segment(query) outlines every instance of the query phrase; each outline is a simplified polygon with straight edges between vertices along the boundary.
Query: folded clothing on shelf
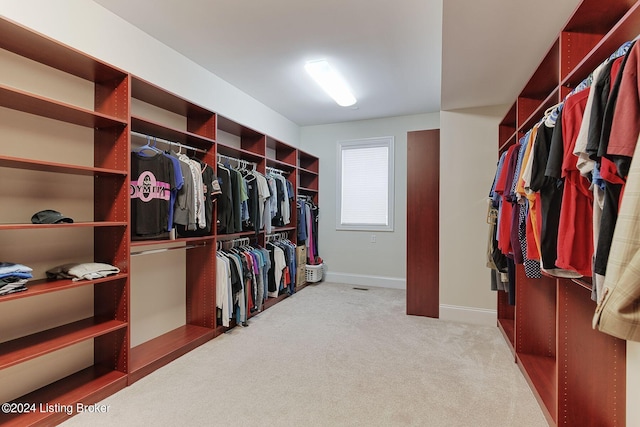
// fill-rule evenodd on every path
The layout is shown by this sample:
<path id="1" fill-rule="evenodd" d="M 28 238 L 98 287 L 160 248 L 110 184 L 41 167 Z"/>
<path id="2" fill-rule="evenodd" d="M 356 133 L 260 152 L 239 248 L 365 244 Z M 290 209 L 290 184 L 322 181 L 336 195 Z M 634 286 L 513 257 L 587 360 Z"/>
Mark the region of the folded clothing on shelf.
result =
<path id="1" fill-rule="evenodd" d="M 29 276 L 24 278 L 31 278 L 32 269 L 30 267 L 20 264 L 13 263 L 9 262 L 0 262 L 0 278 L 6 275 L 13 274 L 23 274 Z"/>
<path id="2" fill-rule="evenodd" d="M 26 285 L 27 281 L 26 279 L 22 279 L 14 282 L 6 282 L 0 279 L 0 296 L 6 295 L 19 292 L 26 291 L 27 289 Z"/>
<path id="3" fill-rule="evenodd" d="M 0 296 L 23 291 L 27 290 L 26 284 L 31 277 L 32 279 L 32 269 L 25 265 L 7 262 L 0 262 Z"/>
<path id="4" fill-rule="evenodd" d="M 118 268 L 110 264 L 89 262 L 91 263 L 70 263 L 53 268 L 47 271 L 46 274 L 49 279 L 71 279 L 74 281 L 96 279 L 119 273 L 120 271 Z"/>

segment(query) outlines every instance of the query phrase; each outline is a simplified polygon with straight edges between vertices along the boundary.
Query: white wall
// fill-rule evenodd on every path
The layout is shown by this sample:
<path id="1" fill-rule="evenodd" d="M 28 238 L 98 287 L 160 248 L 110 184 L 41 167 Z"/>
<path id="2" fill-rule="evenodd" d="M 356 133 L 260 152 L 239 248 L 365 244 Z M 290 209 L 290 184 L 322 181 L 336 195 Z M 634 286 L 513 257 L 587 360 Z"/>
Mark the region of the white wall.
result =
<path id="1" fill-rule="evenodd" d="M 484 258 L 487 243 L 486 206 L 487 195 L 493 179 L 497 157 L 497 129 L 507 107 L 497 106 L 402 117 L 305 127 L 301 131 L 301 148 L 320 156 L 320 253 L 328 267 L 328 280 L 351 284 L 374 285 L 405 288 L 406 284 L 406 195 L 407 187 L 406 166 L 407 154 L 406 135 L 407 131 L 440 128 L 440 222 L 440 318 L 495 325 L 496 294 L 490 290 L 490 273 Z M 340 140 L 372 137 L 393 135 L 396 141 L 395 178 L 395 223 L 393 232 L 336 231 L 336 142 Z M 376 234 L 376 243 L 370 243 L 370 234 Z"/>
<path id="2" fill-rule="evenodd" d="M 486 223 L 487 197 L 495 174 L 498 148 L 498 125 L 506 112 L 507 106 L 497 106 L 441 112 L 440 197 L 440 301 L 448 310 L 441 310 L 441 318 L 448 318 L 465 314 L 456 312 L 456 307 L 471 307 L 480 311 L 489 310 L 484 317 L 495 325 L 496 294 L 490 290 L 490 272 L 485 263 L 488 227 Z"/>
<path id="3" fill-rule="evenodd" d="M 434 129 L 439 128 L 439 113 L 428 114 L 305 127 L 301 128 L 301 149 L 320 157 L 320 187 L 319 251 L 328 268 L 327 279 L 344 283 L 406 288 L 406 189 L 407 131 Z M 394 232 L 336 231 L 336 213 L 337 141 L 342 140 L 376 137 L 395 136 L 395 199 Z M 376 243 L 370 243 L 370 234 L 376 234 Z"/>
<path id="4" fill-rule="evenodd" d="M 15 21 L 120 68 L 233 120 L 294 146 L 299 143 L 299 129 L 297 125 L 172 49 L 161 43 L 94 2 L 85 0 L 24 0 L 20 1 L 0 1 L 0 15 Z"/>

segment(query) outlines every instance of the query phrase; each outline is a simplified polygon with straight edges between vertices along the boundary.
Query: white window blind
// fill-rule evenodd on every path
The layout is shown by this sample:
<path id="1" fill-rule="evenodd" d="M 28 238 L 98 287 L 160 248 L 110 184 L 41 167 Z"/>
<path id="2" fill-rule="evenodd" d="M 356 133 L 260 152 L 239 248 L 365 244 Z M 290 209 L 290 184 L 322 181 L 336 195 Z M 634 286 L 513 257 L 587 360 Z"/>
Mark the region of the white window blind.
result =
<path id="1" fill-rule="evenodd" d="M 393 229 L 393 137 L 338 142 L 339 159 L 338 195 L 337 229 L 352 229 L 389 231 Z"/>

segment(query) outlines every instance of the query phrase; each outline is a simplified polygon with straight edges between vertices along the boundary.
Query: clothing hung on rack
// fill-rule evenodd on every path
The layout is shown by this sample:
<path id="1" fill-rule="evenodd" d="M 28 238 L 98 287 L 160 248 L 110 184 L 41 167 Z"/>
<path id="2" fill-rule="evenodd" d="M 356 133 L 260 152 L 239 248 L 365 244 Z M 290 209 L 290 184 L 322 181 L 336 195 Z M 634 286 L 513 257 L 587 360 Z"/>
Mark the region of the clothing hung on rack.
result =
<path id="1" fill-rule="evenodd" d="M 161 150 L 149 142 L 131 153 L 132 176 L 130 192 L 132 215 L 132 240 L 163 239 L 169 238 L 169 232 L 175 228 L 178 235 L 185 237 L 198 236 L 211 234 L 213 217 L 213 199 L 221 193 L 218 182 L 212 167 L 198 159 L 193 159 L 184 154 Z"/>
<path id="2" fill-rule="evenodd" d="M 249 245 L 249 238 L 244 238 L 220 243 L 223 247 L 216 252 L 216 305 L 220 322 L 224 327 L 229 327 L 232 320 L 239 324 L 246 325 L 249 313 L 262 311 L 266 300 L 277 297 L 284 291 L 292 295 L 295 291 L 295 276 L 297 268 L 295 254 L 295 245 L 287 239 L 279 236 L 277 240 L 273 240 L 269 237 L 265 248 L 255 245 Z"/>
<path id="3" fill-rule="evenodd" d="M 130 186 L 132 239 L 137 240 L 167 238 L 169 233 L 170 192 L 176 190 L 174 167 L 173 162 L 159 151 L 152 152 L 148 154 L 141 152 L 131 152 L 131 179 Z"/>
<path id="4" fill-rule="evenodd" d="M 218 206 L 218 234 L 229 234 L 247 231 L 264 231 L 271 234 L 272 226 L 284 226 L 289 224 L 291 220 L 291 200 L 294 194 L 293 186 L 283 175 L 271 172 L 266 174 L 259 173 L 254 169 L 248 169 L 243 166 L 243 161 L 237 160 L 239 165 L 236 169 L 228 163 L 218 162 L 218 179 L 223 195 Z M 223 156 L 228 160 L 233 158 Z"/>
<path id="5" fill-rule="evenodd" d="M 267 274 L 271 266 L 267 250 L 257 246 L 249 246 L 247 238 L 247 243 L 241 246 L 218 250 L 217 255 L 216 294 L 216 303 L 218 311 L 218 316 L 223 326 L 228 327 L 232 318 L 239 324 L 246 325 L 248 313 L 262 310 L 267 280 Z"/>
<path id="6" fill-rule="evenodd" d="M 268 294 L 269 297 L 277 297 L 281 291 L 285 291 L 291 294 L 295 293 L 295 281 L 297 268 L 296 261 L 295 250 L 296 246 L 288 239 L 280 239 L 267 242 L 266 247 L 269 253 L 270 258 L 272 262 L 272 268 L 269 273 Z"/>
<path id="7" fill-rule="evenodd" d="M 638 50 L 635 42 L 626 42 L 578 86 L 556 107 L 547 111 L 545 116 L 501 156 L 490 193 L 493 208 L 497 209 L 496 239 L 499 250 L 516 264 L 525 264 L 526 275 L 531 278 L 539 277 L 539 269 L 551 275 L 568 278 L 593 276 L 593 299 L 601 300 L 612 236 L 630 159 L 629 153 L 634 149 L 640 127 L 634 120 L 640 120 L 640 114 L 627 112 L 634 111 L 633 103 L 638 104 L 637 75 L 635 65 L 628 69 L 628 63 L 635 64 Z M 609 141 L 616 141 L 624 134 L 632 134 L 626 140 L 625 149 L 609 148 Z M 619 100 L 633 104 L 619 109 Z M 515 292 L 515 284 L 510 283 L 509 290 Z M 631 89 L 622 84 L 626 80 Z M 510 294 L 509 302 L 515 302 Z"/>
<path id="8" fill-rule="evenodd" d="M 640 279 L 637 274 L 638 264 L 637 260 L 640 238 L 640 231 L 638 227 L 638 189 L 640 185 L 640 178 L 638 172 L 639 153 L 638 140 L 640 133 L 640 76 L 640 44 L 635 43 L 629 51 L 626 63 L 619 78 L 619 93 L 612 119 L 609 143 L 606 148 L 606 155 L 610 161 L 607 165 L 608 171 L 603 168 L 600 176 L 610 182 L 619 178 L 623 179 L 620 199 L 610 200 L 614 202 L 619 202 L 615 225 L 608 250 L 605 276 L 602 282 L 602 289 L 594 317 L 593 327 L 622 339 L 640 341 Z M 603 219 L 606 212 L 603 208 Z M 601 228 L 600 239 L 603 235 Z"/>
<path id="9" fill-rule="evenodd" d="M 272 197 L 269 204 L 271 215 L 271 225 L 279 227 L 285 226 L 290 223 L 291 215 L 291 201 L 294 197 L 293 185 L 280 174 L 271 172 L 268 172 L 266 176 Z"/>
<path id="10" fill-rule="evenodd" d="M 186 166 L 190 173 L 190 179 L 185 179 L 183 188 L 179 190 L 178 199 L 181 191 L 185 196 L 179 200 L 183 201 L 176 210 L 180 210 L 182 222 L 176 222 L 176 227 L 178 235 L 182 237 L 194 237 L 212 234 L 213 228 L 213 201 L 222 193 L 216 176 L 212 166 L 198 159 L 192 159 L 182 154 L 177 156 L 178 160 Z"/>
<path id="11" fill-rule="evenodd" d="M 297 238 L 298 244 L 305 244 L 307 248 L 307 263 L 313 265 L 317 264 L 319 256 L 318 243 L 318 226 L 319 208 L 309 196 L 298 196 L 297 201 Z"/>

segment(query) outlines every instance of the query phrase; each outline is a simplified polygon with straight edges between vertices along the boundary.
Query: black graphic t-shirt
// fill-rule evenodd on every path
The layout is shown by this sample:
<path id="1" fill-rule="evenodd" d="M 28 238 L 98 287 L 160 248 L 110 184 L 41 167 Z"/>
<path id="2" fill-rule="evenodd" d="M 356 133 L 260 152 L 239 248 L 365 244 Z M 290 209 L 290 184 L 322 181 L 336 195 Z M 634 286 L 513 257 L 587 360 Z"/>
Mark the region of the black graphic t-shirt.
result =
<path id="1" fill-rule="evenodd" d="M 168 223 L 170 204 L 170 191 L 174 188 L 175 184 L 173 165 L 170 159 L 160 153 L 149 155 L 132 152 L 131 157 L 131 177 L 130 188 L 132 231 L 132 239 L 140 239 L 153 238 L 168 231 Z"/>

